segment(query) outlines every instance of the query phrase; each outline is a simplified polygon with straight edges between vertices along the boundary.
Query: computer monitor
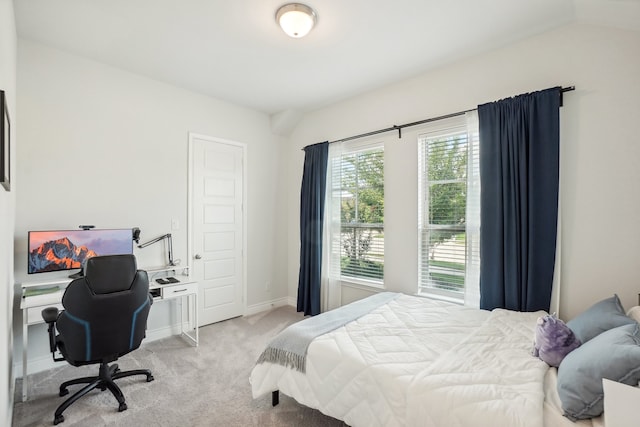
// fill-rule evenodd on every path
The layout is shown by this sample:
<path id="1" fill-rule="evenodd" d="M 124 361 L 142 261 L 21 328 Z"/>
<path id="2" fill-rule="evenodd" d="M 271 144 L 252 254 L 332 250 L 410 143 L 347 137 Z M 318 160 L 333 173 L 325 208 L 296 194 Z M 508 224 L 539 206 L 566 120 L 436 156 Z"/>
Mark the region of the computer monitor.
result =
<path id="1" fill-rule="evenodd" d="M 82 268 L 86 260 L 94 256 L 124 254 L 133 254 L 133 244 L 132 229 L 94 229 L 90 230 L 64 230 L 28 231 L 28 274 L 77 269 Z"/>

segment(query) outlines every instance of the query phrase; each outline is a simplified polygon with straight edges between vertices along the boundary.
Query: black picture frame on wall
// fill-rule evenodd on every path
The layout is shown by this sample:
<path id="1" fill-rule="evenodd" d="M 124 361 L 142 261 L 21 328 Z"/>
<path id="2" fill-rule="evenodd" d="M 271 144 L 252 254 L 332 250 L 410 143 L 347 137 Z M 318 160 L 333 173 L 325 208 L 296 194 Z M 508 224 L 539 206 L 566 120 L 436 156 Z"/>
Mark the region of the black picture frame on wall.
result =
<path id="1" fill-rule="evenodd" d="M 10 191 L 11 161 L 10 148 L 11 150 L 10 137 L 10 120 L 5 91 L 0 91 L 0 119 L 1 117 L 0 126 L 0 182 L 6 191 Z"/>

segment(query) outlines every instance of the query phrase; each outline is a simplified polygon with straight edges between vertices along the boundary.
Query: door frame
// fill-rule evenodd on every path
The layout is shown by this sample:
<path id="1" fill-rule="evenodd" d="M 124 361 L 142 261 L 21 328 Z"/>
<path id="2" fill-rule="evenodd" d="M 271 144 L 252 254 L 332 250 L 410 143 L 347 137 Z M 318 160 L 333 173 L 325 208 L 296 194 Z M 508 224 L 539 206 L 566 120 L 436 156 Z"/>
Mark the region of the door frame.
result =
<path id="1" fill-rule="evenodd" d="M 194 140 L 197 139 L 212 143 L 229 145 L 242 148 L 242 176 L 243 182 L 242 189 L 243 193 L 242 202 L 242 231 L 243 235 L 242 242 L 243 247 L 242 252 L 242 316 L 246 315 L 247 308 L 247 235 L 247 144 L 231 140 L 209 136 L 192 132 L 188 132 L 188 176 L 187 227 L 187 253 L 190 268 L 193 268 L 194 255 L 193 241 L 194 243 L 193 195 L 193 174 L 194 170 L 193 166 Z"/>

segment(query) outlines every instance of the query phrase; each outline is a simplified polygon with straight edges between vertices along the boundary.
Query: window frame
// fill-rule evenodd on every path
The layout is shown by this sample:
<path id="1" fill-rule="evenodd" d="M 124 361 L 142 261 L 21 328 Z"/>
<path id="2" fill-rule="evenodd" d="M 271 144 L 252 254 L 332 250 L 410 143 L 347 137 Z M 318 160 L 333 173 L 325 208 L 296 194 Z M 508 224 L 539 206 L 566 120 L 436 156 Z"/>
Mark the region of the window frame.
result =
<path id="1" fill-rule="evenodd" d="M 467 303 L 468 294 L 472 294 L 470 305 L 477 305 L 479 300 L 478 282 L 479 272 L 479 242 L 475 234 L 475 229 L 479 230 L 479 192 L 478 133 L 476 115 L 450 118 L 429 124 L 419 131 L 417 137 L 418 165 L 418 222 L 417 226 L 418 238 L 418 274 L 417 291 L 418 295 L 459 303 Z M 434 245 L 430 240 L 432 231 L 440 229 L 465 233 L 464 258 L 464 268 L 461 273 L 455 267 L 438 266 L 439 273 L 451 276 L 463 276 L 463 284 L 460 290 L 446 289 L 446 284 L 441 287 L 435 286 L 429 277 L 431 265 L 430 255 Z M 437 142 L 445 145 L 447 140 L 454 141 L 457 135 L 464 135 L 466 155 L 465 178 L 429 180 L 428 161 L 429 143 Z M 465 182 L 465 200 L 464 225 L 450 224 L 438 224 L 430 221 L 430 195 L 432 187 L 439 185 Z M 477 205 L 469 207 L 470 196 Z M 470 214 L 474 216 L 471 227 L 469 221 Z M 455 281 L 450 281 L 449 285 L 453 286 Z M 470 191 L 478 192 L 471 196 Z"/>
<path id="2" fill-rule="evenodd" d="M 346 228 L 351 228 L 348 223 L 342 221 L 342 192 L 362 188 L 358 186 L 351 188 L 342 187 L 342 174 L 345 157 L 366 153 L 379 152 L 382 156 L 382 175 L 381 179 L 384 191 L 384 166 L 385 158 L 384 141 L 380 140 L 372 141 L 368 140 L 343 145 L 338 154 L 330 157 L 332 176 L 330 177 L 331 183 L 328 193 L 332 198 L 331 207 L 335 211 L 331 213 L 331 246 L 330 255 L 332 259 L 330 275 L 333 279 L 362 287 L 384 289 L 384 263 L 385 257 L 384 248 L 384 193 L 383 199 L 381 215 L 383 219 L 382 223 L 364 223 L 358 220 L 352 223 L 358 228 L 365 228 L 378 229 L 382 235 L 381 254 L 381 258 L 382 278 L 373 278 L 361 275 L 345 275 L 341 260 L 344 256 L 343 235 L 342 231 Z M 359 227 L 360 224 L 373 226 L 371 227 Z M 334 196 L 337 191 L 341 197 Z M 338 168 L 333 162 L 339 163 Z M 361 195 L 358 191 L 356 198 Z"/>

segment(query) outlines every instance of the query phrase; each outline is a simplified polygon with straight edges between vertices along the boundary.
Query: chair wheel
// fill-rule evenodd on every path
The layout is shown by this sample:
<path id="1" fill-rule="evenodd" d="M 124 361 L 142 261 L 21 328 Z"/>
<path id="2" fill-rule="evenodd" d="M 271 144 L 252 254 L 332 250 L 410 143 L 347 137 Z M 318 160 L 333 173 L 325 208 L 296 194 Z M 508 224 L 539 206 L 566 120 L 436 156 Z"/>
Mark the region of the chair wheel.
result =
<path id="1" fill-rule="evenodd" d="M 105 391 L 107 389 L 106 385 L 101 386 L 97 387 L 102 391 Z"/>
<path id="2" fill-rule="evenodd" d="M 150 382 L 155 380 L 154 379 L 153 375 L 148 375 L 146 381 L 146 382 Z"/>
<path id="3" fill-rule="evenodd" d="M 127 410 L 127 406 L 124 402 L 120 404 L 118 410 L 120 412 Z"/>
<path id="4" fill-rule="evenodd" d="M 54 420 L 53 424 L 56 425 L 62 422 L 64 422 L 64 417 L 63 415 L 59 415 L 54 418 Z"/>
<path id="5" fill-rule="evenodd" d="M 70 393 L 69 392 L 68 389 L 64 388 L 61 388 L 59 392 L 59 396 L 61 397 L 66 395 Z"/>

